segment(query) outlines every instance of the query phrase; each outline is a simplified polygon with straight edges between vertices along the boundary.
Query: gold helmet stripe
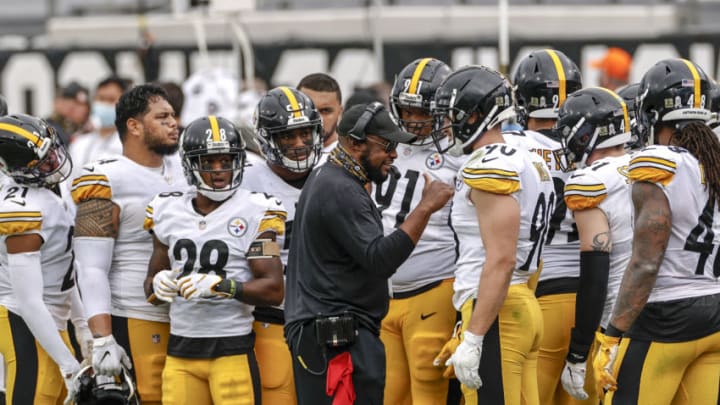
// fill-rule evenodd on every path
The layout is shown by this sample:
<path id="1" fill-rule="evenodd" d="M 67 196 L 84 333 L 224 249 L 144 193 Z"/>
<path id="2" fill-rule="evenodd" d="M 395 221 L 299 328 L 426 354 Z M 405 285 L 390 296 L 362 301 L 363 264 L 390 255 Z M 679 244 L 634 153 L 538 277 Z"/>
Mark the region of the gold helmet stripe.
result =
<path id="1" fill-rule="evenodd" d="M 212 115 L 208 117 L 210 124 L 213 142 L 220 142 L 221 140 L 219 129 L 219 125 L 216 116 Z"/>
<path id="2" fill-rule="evenodd" d="M 302 111 L 293 92 L 288 87 L 282 86 L 280 88 L 283 92 L 287 98 L 290 104 L 293 114 L 293 118 L 299 118 L 303 116 Z"/>
<path id="3" fill-rule="evenodd" d="M 701 81 L 699 73 L 694 63 L 690 61 L 685 59 L 681 59 L 687 66 L 691 73 L 693 78 L 694 90 L 694 99 L 693 108 L 701 108 Z"/>
<path id="4" fill-rule="evenodd" d="M 630 126 L 629 115 L 627 105 L 624 100 L 618 94 L 611 90 L 601 87 L 597 87 L 600 89 L 608 93 L 614 97 L 621 105 L 623 110 L 625 130 L 626 132 L 630 132 Z"/>
<path id="5" fill-rule="evenodd" d="M 408 89 L 408 93 L 413 94 L 417 94 L 418 90 L 418 84 L 423 71 L 425 67 L 431 60 L 431 58 L 423 58 L 418 64 L 412 76 L 410 84 Z"/>
<path id="6" fill-rule="evenodd" d="M 555 51 L 550 49 L 545 50 L 551 58 L 555 67 L 557 74 L 559 86 L 558 99 L 558 103 L 557 108 L 560 108 L 563 104 L 567 96 L 566 83 L 566 78 L 563 66 L 561 61 L 559 57 Z"/>
<path id="7" fill-rule="evenodd" d="M 12 124 L 6 123 L 0 123 L 0 130 L 4 130 L 13 133 L 22 137 L 32 142 L 38 148 L 42 146 L 43 142 L 41 138 L 30 132 L 18 126 Z"/>

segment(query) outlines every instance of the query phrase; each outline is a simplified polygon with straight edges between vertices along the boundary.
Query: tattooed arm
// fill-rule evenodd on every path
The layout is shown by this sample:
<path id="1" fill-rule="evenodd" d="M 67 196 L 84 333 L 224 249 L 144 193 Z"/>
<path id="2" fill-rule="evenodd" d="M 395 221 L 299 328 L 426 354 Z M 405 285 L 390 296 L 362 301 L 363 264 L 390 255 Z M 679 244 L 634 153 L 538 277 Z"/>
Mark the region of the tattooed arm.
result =
<path id="1" fill-rule="evenodd" d="M 661 188 L 655 184 L 644 182 L 635 182 L 632 187 L 632 197 L 635 215 L 632 256 L 623 277 L 618 296 L 610 323 L 616 330 L 627 331 L 631 326 L 644 307 L 654 286 L 660 266 L 664 258 L 671 230 L 671 213 L 669 203 Z"/>
<path id="2" fill-rule="evenodd" d="M 580 279 L 576 298 L 575 319 L 575 326 L 572 330 L 568 359 L 572 364 L 586 361 L 591 344 L 602 317 L 606 297 L 609 274 L 609 253 L 612 247 L 608 220 L 604 212 L 599 208 L 591 208 L 573 212 L 578 229 L 580 240 Z"/>
<path id="3" fill-rule="evenodd" d="M 113 255 L 114 243 L 118 232 L 120 209 L 110 200 L 97 198 L 81 201 L 78 205 L 75 227 L 74 249 L 78 264 L 78 282 L 85 307 L 89 327 L 95 337 L 109 336 L 112 332 L 110 311 L 111 305 L 111 296 L 108 276 Z"/>

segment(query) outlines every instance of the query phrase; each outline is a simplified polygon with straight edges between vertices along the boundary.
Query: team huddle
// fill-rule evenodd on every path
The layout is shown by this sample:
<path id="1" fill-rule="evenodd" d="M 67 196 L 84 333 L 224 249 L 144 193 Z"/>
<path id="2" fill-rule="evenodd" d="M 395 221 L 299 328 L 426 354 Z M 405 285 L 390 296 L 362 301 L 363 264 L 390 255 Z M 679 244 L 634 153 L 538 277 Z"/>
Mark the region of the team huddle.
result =
<path id="1" fill-rule="evenodd" d="M 716 84 L 695 63 L 682 59 L 659 60 L 638 83 L 617 90 L 584 86 L 577 65 L 558 49 L 534 51 L 520 61 L 512 80 L 485 66 L 466 66 L 455 70 L 433 57 L 415 60 L 397 74 L 387 108 L 396 125 L 416 138 L 409 143 L 383 145 L 396 173 L 366 188 L 382 217 L 384 235 L 395 232 L 419 203 L 430 179 L 454 186 L 453 199 L 431 215 L 413 251 L 388 280 L 389 305 L 379 331 L 385 355 L 384 404 L 718 404 L 720 384 L 720 142 L 710 126 L 718 119 L 711 111 Z M 336 161 L 337 137 L 353 136 L 336 127 L 341 96 L 336 82 L 327 75 L 314 73 L 294 87 L 276 87 L 261 98 L 254 113 L 255 137 L 262 153 L 251 152 L 237 127 L 224 117 L 208 116 L 192 121 L 180 132 L 165 90 L 149 83 L 125 91 L 116 106 L 116 124 L 124 153 L 87 164 L 71 179 L 72 163 L 53 128 L 41 119 L 23 114 L 0 116 L 0 168 L 6 177 L 0 190 L 0 348 L 6 372 L 6 404 L 299 404 L 292 361 L 303 361 L 286 342 L 284 291 L 296 209 L 306 178 Z M 328 389 L 327 404 L 345 404 Z M 68 322 L 78 346 L 82 353 L 73 352 Z"/>

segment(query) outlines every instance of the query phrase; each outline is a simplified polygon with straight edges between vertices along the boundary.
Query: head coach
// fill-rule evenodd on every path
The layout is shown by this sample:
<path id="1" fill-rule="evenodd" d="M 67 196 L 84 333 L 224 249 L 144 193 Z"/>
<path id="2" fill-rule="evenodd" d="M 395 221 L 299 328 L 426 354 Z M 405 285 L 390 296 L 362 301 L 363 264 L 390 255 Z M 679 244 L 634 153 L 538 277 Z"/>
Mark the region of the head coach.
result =
<path id="1" fill-rule="evenodd" d="M 431 214 L 445 205 L 454 194 L 454 186 L 428 179 L 420 202 L 393 234 L 384 237 L 380 213 L 365 187 L 370 181 L 380 185 L 393 171 L 392 163 L 397 156 L 396 144 L 412 142 L 416 136 L 400 130 L 381 103 L 355 105 L 344 113 L 338 128 L 339 144 L 331 153 L 327 162 L 314 171 L 303 188 L 296 211 L 287 270 L 285 331 L 292 355 L 298 404 L 343 404 L 382 404 L 385 375 L 385 351 L 379 336 L 380 323 L 388 308 L 388 279 L 410 254 L 421 235 Z"/>

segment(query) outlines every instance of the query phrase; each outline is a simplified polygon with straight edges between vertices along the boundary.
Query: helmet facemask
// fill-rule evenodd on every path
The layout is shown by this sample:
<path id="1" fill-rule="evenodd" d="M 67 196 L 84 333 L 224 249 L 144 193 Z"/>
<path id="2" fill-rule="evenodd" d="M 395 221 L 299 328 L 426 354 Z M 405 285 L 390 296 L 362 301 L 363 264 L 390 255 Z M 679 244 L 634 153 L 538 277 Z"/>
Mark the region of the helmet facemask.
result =
<path id="1" fill-rule="evenodd" d="M 28 162 L 26 166 L 11 168 L 0 157 L 0 166 L 4 172 L 18 183 L 36 185 L 42 187 L 51 187 L 66 180 L 70 175 L 72 171 L 72 162 L 65 148 L 60 141 L 54 129 L 50 125 L 47 128 L 47 136 L 40 137 L 42 143 L 38 146 L 28 143 L 28 145 L 34 152 L 36 159 Z"/>

